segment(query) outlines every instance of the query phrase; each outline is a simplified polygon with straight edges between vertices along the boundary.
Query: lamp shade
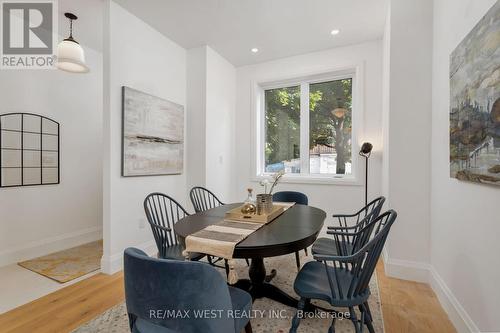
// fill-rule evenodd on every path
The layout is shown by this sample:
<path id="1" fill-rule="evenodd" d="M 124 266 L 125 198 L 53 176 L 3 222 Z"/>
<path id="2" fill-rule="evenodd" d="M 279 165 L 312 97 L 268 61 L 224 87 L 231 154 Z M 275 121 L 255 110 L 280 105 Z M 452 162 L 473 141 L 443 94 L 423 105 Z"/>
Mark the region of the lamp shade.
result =
<path id="1" fill-rule="evenodd" d="M 372 144 L 368 142 L 364 142 L 361 147 L 360 151 L 360 155 L 365 156 L 369 156 L 371 154 L 373 147 L 373 145 Z"/>
<path id="2" fill-rule="evenodd" d="M 85 61 L 84 51 L 82 47 L 75 41 L 71 38 L 67 38 L 60 42 L 57 49 L 57 68 L 68 72 L 77 73 L 85 73 L 89 72 L 89 68 L 86 66 Z"/>

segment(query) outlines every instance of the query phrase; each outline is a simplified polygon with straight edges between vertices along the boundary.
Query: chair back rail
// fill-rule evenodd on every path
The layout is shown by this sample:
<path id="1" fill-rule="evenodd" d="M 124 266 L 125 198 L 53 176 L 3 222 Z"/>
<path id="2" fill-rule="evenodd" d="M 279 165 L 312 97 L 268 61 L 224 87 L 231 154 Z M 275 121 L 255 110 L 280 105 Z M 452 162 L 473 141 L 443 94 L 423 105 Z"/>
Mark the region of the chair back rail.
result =
<path id="1" fill-rule="evenodd" d="M 333 228 L 327 231 L 327 234 L 333 235 L 337 252 L 336 253 L 340 255 L 349 255 L 355 253 L 365 245 L 370 240 L 370 236 L 372 233 L 372 229 L 377 226 L 376 219 L 379 215 L 377 210 L 373 210 L 357 225 L 352 227 L 342 228 Z M 362 224 L 362 228 L 358 227 Z M 379 230 L 376 229 L 377 234 Z"/>
<path id="2" fill-rule="evenodd" d="M 196 213 L 205 211 L 209 209 L 224 205 L 224 203 L 220 200 L 217 197 L 214 193 L 207 189 L 203 187 L 198 186 L 194 187 L 190 191 L 190 198 Z"/>
<path id="3" fill-rule="evenodd" d="M 157 192 L 148 195 L 144 201 L 144 207 L 147 219 L 151 227 L 159 252 L 161 258 L 165 257 L 166 251 L 167 248 L 178 244 L 178 240 L 173 228 L 175 223 L 189 214 L 176 200 L 165 194 Z"/>
<path id="4" fill-rule="evenodd" d="M 354 214 L 350 215 L 333 215 L 333 217 L 337 219 L 340 227 L 346 228 L 350 226 L 355 226 L 356 231 L 358 231 L 365 225 L 378 217 L 385 201 L 385 197 L 380 196 L 369 203 L 364 207 Z"/>

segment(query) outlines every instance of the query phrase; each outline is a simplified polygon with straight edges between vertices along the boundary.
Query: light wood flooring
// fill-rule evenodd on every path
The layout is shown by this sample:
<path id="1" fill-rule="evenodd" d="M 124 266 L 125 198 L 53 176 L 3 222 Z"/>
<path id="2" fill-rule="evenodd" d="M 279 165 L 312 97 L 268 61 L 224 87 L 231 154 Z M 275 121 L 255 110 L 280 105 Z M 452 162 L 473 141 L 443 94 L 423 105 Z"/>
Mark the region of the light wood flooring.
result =
<path id="1" fill-rule="evenodd" d="M 4 333 L 46 333 L 69 332 L 102 313 L 108 309 L 124 300 L 123 276 L 121 272 L 110 276 L 99 274 L 38 299 L 8 312 L 0 316 L 0 331 Z M 386 277 L 383 268 L 383 264 L 379 263 L 377 267 L 382 307 L 386 333 L 419 333 L 436 332 L 441 333 L 456 332 L 454 328 L 430 287 L 426 284 L 407 281 Z"/>

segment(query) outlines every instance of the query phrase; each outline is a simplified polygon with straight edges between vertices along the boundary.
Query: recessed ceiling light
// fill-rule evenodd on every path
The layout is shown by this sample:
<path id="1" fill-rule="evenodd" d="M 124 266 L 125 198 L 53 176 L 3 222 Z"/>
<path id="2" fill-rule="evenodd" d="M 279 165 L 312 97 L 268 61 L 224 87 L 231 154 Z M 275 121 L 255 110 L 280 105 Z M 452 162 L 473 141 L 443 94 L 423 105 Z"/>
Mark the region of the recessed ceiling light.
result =
<path id="1" fill-rule="evenodd" d="M 340 30 L 339 29 L 335 29 L 331 31 L 331 35 L 336 35 L 340 33 Z"/>
<path id="2" fill-rule="evenodd" d="M 252 48 L 251 51 L 252 53 L 256 53 L 260 51 L 259 50 L 258 48 Z"/>

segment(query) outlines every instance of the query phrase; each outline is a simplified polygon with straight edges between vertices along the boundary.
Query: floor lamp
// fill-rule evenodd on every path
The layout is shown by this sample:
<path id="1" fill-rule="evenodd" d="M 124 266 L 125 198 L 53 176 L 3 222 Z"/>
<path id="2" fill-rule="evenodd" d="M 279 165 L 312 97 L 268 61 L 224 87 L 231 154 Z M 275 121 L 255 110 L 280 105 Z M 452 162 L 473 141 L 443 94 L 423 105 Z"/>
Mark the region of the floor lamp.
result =
<path id="1" fill-rule="evenodd" d="M 366 164 L 365 171 L 365 206 L 367 205 L 368 201 L 368 195 L 367 191 L 368 183 L 368 160 L 371 154 L 373 146 L 372 144 L 368 142 L 364 142 L 361 147 L 361 149 L 359 153 L 359 155 L 365 158 L 365 166 Z"/>

